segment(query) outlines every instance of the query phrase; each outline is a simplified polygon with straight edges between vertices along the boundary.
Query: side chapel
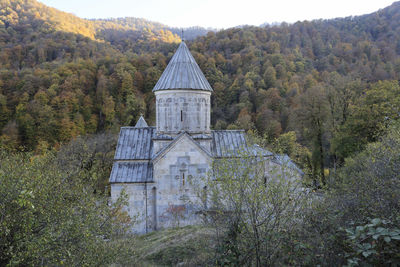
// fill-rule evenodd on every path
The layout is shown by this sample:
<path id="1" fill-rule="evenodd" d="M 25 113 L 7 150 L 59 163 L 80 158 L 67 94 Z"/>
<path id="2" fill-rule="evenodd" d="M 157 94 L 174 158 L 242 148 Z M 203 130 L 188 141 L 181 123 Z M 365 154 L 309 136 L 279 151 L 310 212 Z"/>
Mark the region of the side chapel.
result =
<path id="1" fill-rule="evenodd" d="M 200 219 L 195 199 L 197 198 L 195 190 L 192 186 L 193 182 L 200 182 L 209 172 L 213 160 L 229 157 L 236 151 L 244 147 L 248 147 L 244 130 L 211 130 L 210 125 L 211 102 L 210 98 L 213 90 L 184 42 L 181 43 L 158 81 L 153 90 L 156 98 L 156 126 L 148 126 L 142 115 L 134 127 L 121 127 L 115 154 L 113 167 L 110 175 L 111 193 L 112 200 L 116 200 L 124 188 L 129 197 L 127 211 L 136 222 L 133 230 L 138 233 L 145 233 L 159 229 L 176 226 L 178 218 L 180 226 L 198 223 Z M 291 167 L 296 175 L 301 176 L 302 172 L 290 160 L 287 156 L 277 155 L 254 145 L 251 149 L 260 154 L 271 164 L 285 164 Z"/>

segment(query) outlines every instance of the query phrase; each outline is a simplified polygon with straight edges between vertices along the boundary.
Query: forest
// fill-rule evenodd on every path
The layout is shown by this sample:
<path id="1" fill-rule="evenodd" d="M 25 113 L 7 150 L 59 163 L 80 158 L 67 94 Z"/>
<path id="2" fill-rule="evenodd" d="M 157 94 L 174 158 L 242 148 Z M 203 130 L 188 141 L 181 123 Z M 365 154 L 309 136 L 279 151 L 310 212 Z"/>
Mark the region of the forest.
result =
<path id="1" fill-rule="evenodd" d="M 307 224 L 293 230 L 282 243 L 292 257 L 284 258 L 280 255 L 269 255 L 272 264 L 301 265 L 340 262 L 353 267 L 364 260 L 369 264 L 399 264 L 398 235 L 400 219 L 399 209 L 399 172 L 400 66 L 400 1 L 388 7 L 367 15 L 326 20 L 300 21 L 292 24 L 266 25 L 261 27 L 247 26 L 217 31 L 200 28 L 186 29 L 185 41 L 214 90 L 212 97 L 212 129 L 244 129 L 259 140 L 262 145 L 275 152 L 288 154 L 305 172 L 303 184 L 315 191 L 330 192 L 318 208 L 307 211 Z M 118 207 L 101 206 L 101 216 L 96 211 L 95 205 L 108 193 L 107 183 L 117 133 L 121 126 L 134 125 L 141 113 L 152 126 L 155 120 L 154 86 L 181 41 L 180 30 L 142 19 L 130 18 L 87 20 L 46 6 L 34 0 L 0 0 L 0 134 L 1 220 L 0 265 L 36 265 L 41 261 L 48 265 L 62 265 L 61 260 L 70 259 L 69 265 L 91 265 L 98 251 L 109 251 L 100 262 L 112 262 L 117 254 L 128 257 L 131 252 L 118 253 L 100 242 L 94 232 L 120 237 L 126 230 L 126 220 Z M 63 198 L 69 200 L 64 216 L 72 216 L 76 205 L 93 219 L 100 216 L 105 224 L 74 221 L 57 229 L 58 222 L 50 215 L 56 210 L 47 209 L 46 200 L 59 206 Z M 222 242 L 218 252 L 218 265 L 224 265 L 221 254 L 232 260 L 225 264 L 237 265 L 247 261 L 241 255 L 223 254 L 228 251 L 233 252 L 243 244 Z M 74 233 L 77 224 L 86 224 L 88 241 L 63 239 L 63 231 Z M 370 227 L 387 231 L 381 244 L 359 236 Z M 49 182 L 53 176 L 58 178 L 50 185 L 66 193 L 55 198 L 39 184 Z M 91 245 L 87 255 L 71 256 L 72 251 L 79 251 L 82 246 Z M 113 249 L 124 251 L 126 241 L 123 237 Z M 93 191 L 86 199 L 78 200 L 75 193 Z M 43 244 L 48 244 L 57 255 L 50 255 Z M 33 236 L 41 236 L 33 243 L 17 241 L 28 240 Z M 20 170 L 13 169 L 13 162 L 26 167 Z M 15 224 L 18 212 L 25 221 Z M 65 240 L 68 251 L 58 250 Z M 12 183 L 17 176 L 22 178 L 18 186 Z M 347 199 L 353 194 L 359 197 L 356 201 Z M 34 258 L 33 255 L 46 255 L 46 259 Z M 64 176 L 71 177 L 71 183 L 65 183 Z M 43 213 L 35 211 L 34 206 L 43 208 Z M 299 243 L 288 242 L 296 237 Z M 360 232 L 357 237 L 352 226 Z M 30 180 L 30 176 L 43 178 Z M 350 215 L 360 212 L 357 218 Z M 36 199 L 32 194 L 38 189 Z M 71 169 L 59 169 L 65 165 Z"/>

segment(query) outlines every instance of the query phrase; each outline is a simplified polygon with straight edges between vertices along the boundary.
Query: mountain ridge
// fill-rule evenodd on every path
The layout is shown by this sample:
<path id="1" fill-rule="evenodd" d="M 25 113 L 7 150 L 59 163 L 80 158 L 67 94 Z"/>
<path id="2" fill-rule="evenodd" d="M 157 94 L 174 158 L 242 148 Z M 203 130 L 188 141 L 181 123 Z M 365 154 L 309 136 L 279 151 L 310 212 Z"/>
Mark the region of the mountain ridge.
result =
<path id="1" fill-rule="evenodd" d="M 40 19 L 47 22 L 56 30 L 72 33 L 80 34 L 93 40 L 100 40 L 96 35 L 103 30 L 112 29 L 130 31 L 154 31 L 155 37 L 167 42 L 176 42 L 180 40 L 180 33 L 181 29 L 172 27 L 156 22 L 145 19 L 132 17 L 103 19 L 86 19 L 78 17 L 71 13 L 65 12 L 52 7 L 47 6 L 40 2 L 33 0 L 17 0 L 13 1 L 3 0 L 0 2 L 1 6 L 0 20 L 7 26 L 15 24 L 15 17 L 25 17 L 31 20 Z M 209 30 L 199 27 L 183 28 L 186 32 L 186 38 L 192 39 L 200 35 L 204 34 Z"/>

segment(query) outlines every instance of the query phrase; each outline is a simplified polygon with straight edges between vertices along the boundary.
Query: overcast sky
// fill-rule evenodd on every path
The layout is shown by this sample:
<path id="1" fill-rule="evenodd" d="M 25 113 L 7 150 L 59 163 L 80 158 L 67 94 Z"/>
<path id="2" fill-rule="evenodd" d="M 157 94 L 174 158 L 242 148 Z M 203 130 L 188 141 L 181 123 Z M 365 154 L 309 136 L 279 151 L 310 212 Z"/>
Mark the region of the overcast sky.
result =
<path id="1" fill-rule="evenodd" d="M 38 0 L 45 4 L 76 15 L 83 18 L 103 18 L 128 17 L 137 17 L 163 23 L 170 26 L 181 27 L 198 26 L 218 28 L 227 28 L 239 25 L 259 25 L 265 22 L 295 22 L 301 20 L 323 19 L 367 14 L 388 6 L 394 2 L 393 0 L 275 0 L 186 0 Z"/>

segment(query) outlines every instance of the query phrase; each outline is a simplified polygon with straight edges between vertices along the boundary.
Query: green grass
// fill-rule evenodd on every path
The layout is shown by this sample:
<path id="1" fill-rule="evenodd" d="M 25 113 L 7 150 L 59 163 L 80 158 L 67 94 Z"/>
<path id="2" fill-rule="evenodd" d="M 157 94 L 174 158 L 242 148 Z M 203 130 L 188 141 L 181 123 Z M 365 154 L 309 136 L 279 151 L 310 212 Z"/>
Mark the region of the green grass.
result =
<path id="1" fill-rule="evenodd" d="M 203 266 L 212 256 L 210 242 L 212 231 L 201 226 L 187 226 L 185 227 L 168 229 L 154 232 L 144 235 L 138 237 L 137 242 L 137 248 L 138 262 L 140 262 L 142 266 L 173 266 L 178 264 L 184 266 Z"/>

